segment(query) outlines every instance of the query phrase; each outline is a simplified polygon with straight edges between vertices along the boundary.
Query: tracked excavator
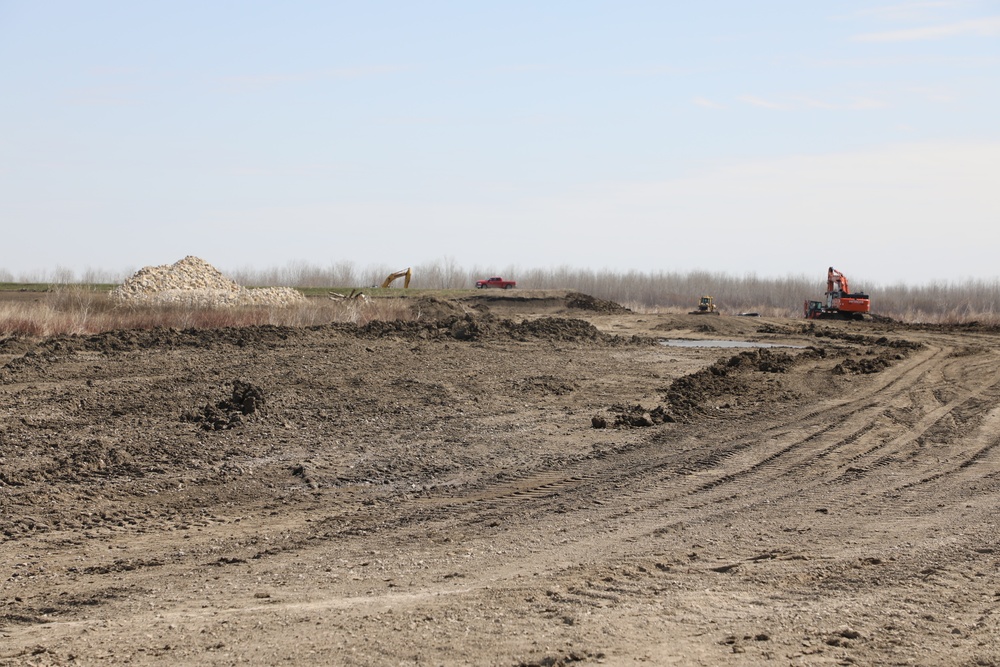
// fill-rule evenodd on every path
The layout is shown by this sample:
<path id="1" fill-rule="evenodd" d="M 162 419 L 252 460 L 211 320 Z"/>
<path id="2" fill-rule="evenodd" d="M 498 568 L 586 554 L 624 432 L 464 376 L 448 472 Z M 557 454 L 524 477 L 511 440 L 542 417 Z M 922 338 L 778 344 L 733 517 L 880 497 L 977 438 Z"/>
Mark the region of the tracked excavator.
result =
<path id="1" fill-rule="evenodd" d="M 392 273 L 388 276 L 386 278 L 381 285 L 382 288 L 389 288 L 393 282 L 399 278 L 404 278 L 404 288 L 408 288 L 412 277 L 412 272 L 410 267 L 403 270 Z"/>
<path id="2" fill-rule="evenodd" d="M 806 300 L 804 304 L 804 314 L 807 319 L 863 320 L 870 317 L 870 298 L 868 294 L 857 292 L 851 293 L 847 277 L 832 267 L 828 267 L 828 275 L 826 297 L 826 302 Z"/>

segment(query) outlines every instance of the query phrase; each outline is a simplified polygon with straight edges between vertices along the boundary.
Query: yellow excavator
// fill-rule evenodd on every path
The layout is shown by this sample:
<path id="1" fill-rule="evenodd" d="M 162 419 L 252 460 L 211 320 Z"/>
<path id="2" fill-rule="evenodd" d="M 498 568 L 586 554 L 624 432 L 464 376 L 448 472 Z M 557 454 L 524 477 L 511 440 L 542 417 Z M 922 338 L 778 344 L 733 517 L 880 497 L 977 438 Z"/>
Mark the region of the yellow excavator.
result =
<path id="1" fill-rule="evenodd" d="M 388 276 L 386 278 L 381 285 L 382 288 L 388 288 L 396 279 L 403 277 L 404 279 L 404 288 L 408 288 L 412 277 L 412 272 L 410 268 L 392 273 Z"/>

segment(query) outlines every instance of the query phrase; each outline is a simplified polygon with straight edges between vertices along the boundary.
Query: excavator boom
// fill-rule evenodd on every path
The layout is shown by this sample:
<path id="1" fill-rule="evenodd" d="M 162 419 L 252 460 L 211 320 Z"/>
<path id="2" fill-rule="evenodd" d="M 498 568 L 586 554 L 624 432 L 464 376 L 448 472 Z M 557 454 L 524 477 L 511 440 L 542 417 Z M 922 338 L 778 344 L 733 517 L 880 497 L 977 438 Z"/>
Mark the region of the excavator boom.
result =
<path id="1" fill-rule="evenodd" d="M 832 267 L 829 267 L 828 271 L 827 292 L 838 292 L 849 293 L 850 291 L 847 277 Z"/>
<path id="2" fill-rule="evenodd" d="M 404 288 L 408 288 L 412 277 L 412 272 L 410 267 L 406 268 L 406 269 L 392 273 L 384 280 L 381 286 L 383 288 L 388 288 L 397 278 L 404 277 Z"/>

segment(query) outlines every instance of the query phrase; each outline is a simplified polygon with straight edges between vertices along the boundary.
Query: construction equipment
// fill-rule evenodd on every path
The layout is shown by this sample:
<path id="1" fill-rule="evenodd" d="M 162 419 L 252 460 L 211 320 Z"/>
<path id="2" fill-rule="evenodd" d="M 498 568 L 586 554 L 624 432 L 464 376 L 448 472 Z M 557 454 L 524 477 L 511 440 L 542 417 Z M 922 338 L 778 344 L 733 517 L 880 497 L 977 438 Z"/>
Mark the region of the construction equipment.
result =
<path id="1" fill-rule="evenodd" d="M 710 296 L 702 296 L 696 310 L 688 312 L 689 314 L 702 315 L 708 314 L 711 315 L 720 315 L 720 313 L 717 309 L 714 303 L 714 297 Z"/>
<path id="2" fill-rule="evenodd" d="M 385 279 L 381 285 L 382 288 L 388 288 L 396 280 L 402 276 L 404 279 L 404 288 L 408 288 L 412 277 L 412 272 L 410 267 L 403 270 L 392 273 Z"/>
<path id="3" fill-rule="evenodd" d="M 828 267 L 828 275 L 826 297 L 826 303 L 818 301 L 806 300 L 804 304 L 804 315 L 808 319 L 863 320 L 869 317 L 870 307 L 870 295 L 861 292 L 851 293 L 847 277 L 832 267 Z"/>

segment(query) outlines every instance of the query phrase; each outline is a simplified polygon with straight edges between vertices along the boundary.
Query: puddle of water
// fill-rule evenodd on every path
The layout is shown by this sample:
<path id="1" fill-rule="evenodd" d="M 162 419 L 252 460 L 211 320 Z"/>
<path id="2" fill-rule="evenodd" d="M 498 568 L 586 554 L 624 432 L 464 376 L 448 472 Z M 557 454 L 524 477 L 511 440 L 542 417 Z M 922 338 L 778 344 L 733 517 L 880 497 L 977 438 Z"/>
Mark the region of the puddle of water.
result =
<path id="1" fill-rule="evenodd" d="M 660 345 L 679 347 L 708 347 L 731 348 L 795 348 L 804 349 L 805 346 L 757 342 L 726 340 L 702 340 L 680 339 L 660 339 Z"/>

